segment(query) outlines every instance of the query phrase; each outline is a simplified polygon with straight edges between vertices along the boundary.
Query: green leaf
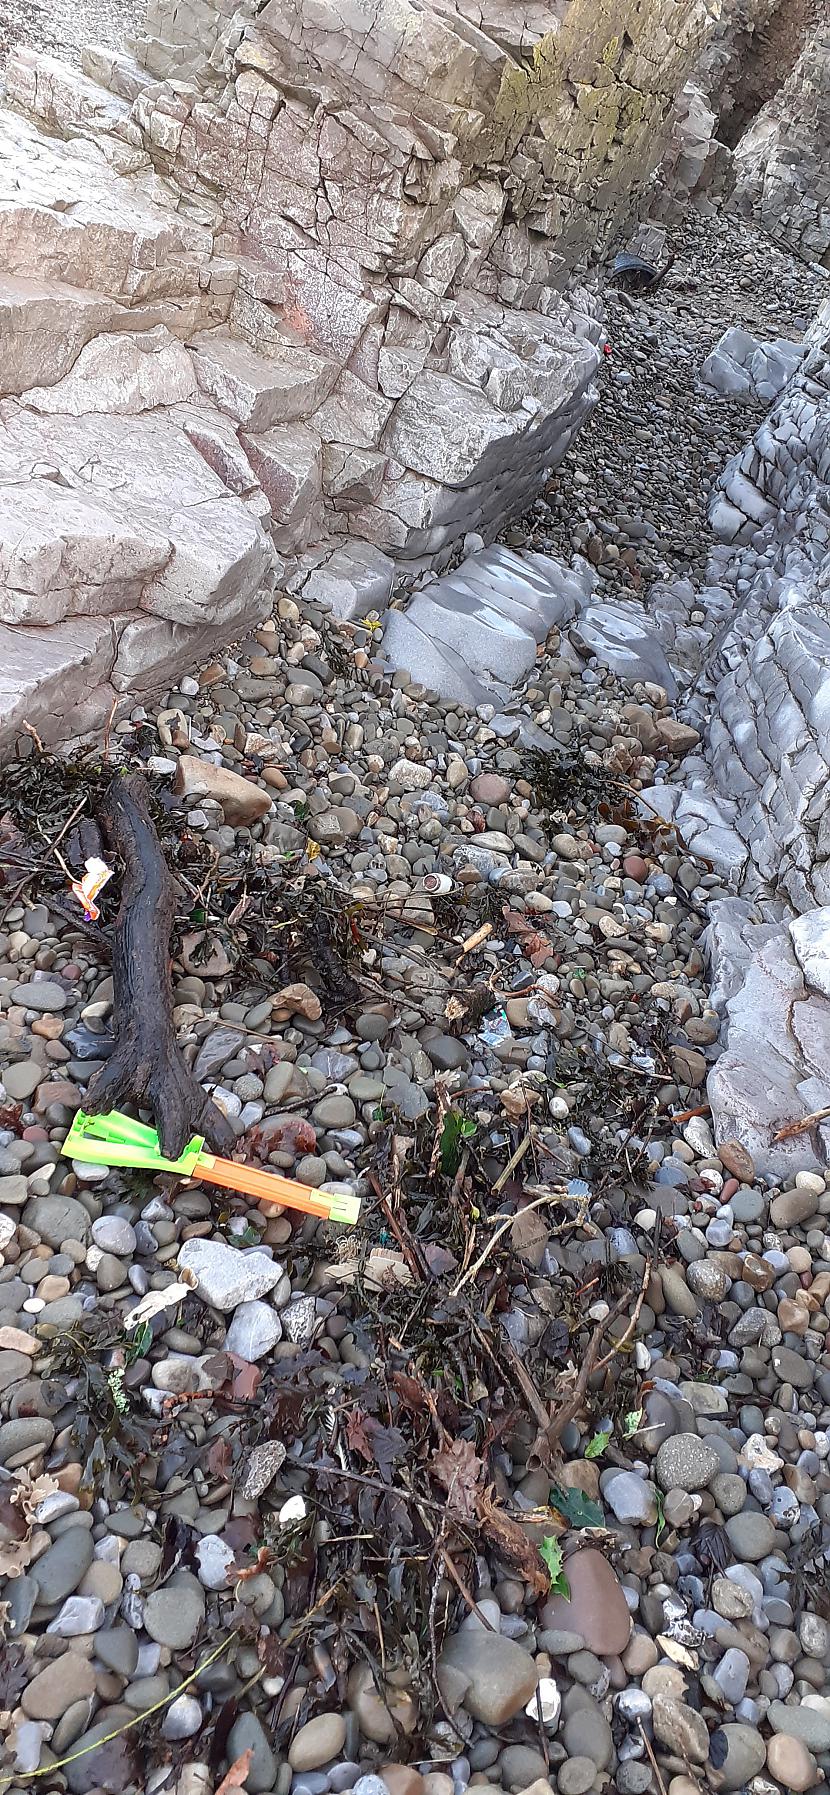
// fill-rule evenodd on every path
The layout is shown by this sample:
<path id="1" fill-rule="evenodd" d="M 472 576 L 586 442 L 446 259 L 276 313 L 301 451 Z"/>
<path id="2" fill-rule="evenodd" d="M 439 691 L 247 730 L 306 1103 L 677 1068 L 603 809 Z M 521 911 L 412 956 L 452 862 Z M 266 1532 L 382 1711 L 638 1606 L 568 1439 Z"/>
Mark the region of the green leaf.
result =
<path id="1" fill-rule="evenodd" d="M 572 1528 L 603 1528 L 605 1524 L 604 1514 L 598 1504 L 587 1498 L 580 1489 L 562 1489 L 554 1485 L 550 1494 L 551 1505 L 559 1511 Z"/>
<path id="2" fill-rule="evenodd" d="M 659 1489 L 655 1488 L 655 1498 L 657 1510 L 657 1523 L 655 1537 L 655 1547 L 659 1547 L 661 1538 L 666 1528 L 666 1523 L 664 1505 L 664 1498 L 662 1493 Z"/>
<path id="3" fill-rule="evenodd" d="M 623 1421 L 623 1434 L 625 1438 L 629 1438 L 637 1432 L 641 1425 L 643 1419 L 644 1409 L 641 1407 L 625 1414 Z"/>
<path id="4" fill-rule="evenodd" d="M 261 1238 L 261 1234 L 253 1225 L 249 1223 L 238 1234 L 234 1234 L 232 1238 L 235 1243 L 246 1246 L 254 1246 L 258 1244 Z"/>
<path id="5" fill-rule="evenodd" d="M 612 1429 L 605 1431 L 598 1431 L 592 1438 L 585 1449 L 584 1456 L 586 1460 L 596 1459 L 604 1453 L 612 1437 Z"/>
<path id="6" fill-rule="evenodd" d="M 544 1536 L 539 1548 L 540 1554 L 549 1573 L 551 1592 L 570 1599 L 570 1587 L 563 1569 L 562 1549 L 554 1535 Z"/>
<path id="7" fill-rule="evenodd" d="M 130 1366 L 138 1359 L 145 1356 L 152 1344 L 153 1338 L 152 1327 L 148 1321 L 143 1321 L 136 1330 L 129 1341 L 125 1353 L 125 1366 Z"/>
<path id="8" fill-rule="evenodd" d="M 471 1138 L 476 1132 L 476 1123 L 462 1116 L 459 1111 L 449 1110 L 446 1114 L 440 1139 L 440 1162 L 442 1172 L 448 1176 L 454 1176 L 460 1164 L 463 1140 Z"/>

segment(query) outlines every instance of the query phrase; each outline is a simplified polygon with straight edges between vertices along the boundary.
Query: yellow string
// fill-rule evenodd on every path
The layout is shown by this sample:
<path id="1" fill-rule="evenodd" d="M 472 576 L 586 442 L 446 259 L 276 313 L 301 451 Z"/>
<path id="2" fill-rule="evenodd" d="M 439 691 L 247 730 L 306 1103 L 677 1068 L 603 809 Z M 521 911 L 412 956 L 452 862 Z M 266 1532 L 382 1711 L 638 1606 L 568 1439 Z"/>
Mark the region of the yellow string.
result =
<path id="1" fill-rule="evenodd" d="M 128 1722 L 83 1748 L 41 1768 L 4 1777 L 0 1781 L 0 1790 L 12 1784 L 53 1774 L 122 1735 L 177 1698 L 200 1674 L 220 1657 L 238 1636 L 234 1630 L 223 1643 L 206 1658 L 172 1691 Z"/>

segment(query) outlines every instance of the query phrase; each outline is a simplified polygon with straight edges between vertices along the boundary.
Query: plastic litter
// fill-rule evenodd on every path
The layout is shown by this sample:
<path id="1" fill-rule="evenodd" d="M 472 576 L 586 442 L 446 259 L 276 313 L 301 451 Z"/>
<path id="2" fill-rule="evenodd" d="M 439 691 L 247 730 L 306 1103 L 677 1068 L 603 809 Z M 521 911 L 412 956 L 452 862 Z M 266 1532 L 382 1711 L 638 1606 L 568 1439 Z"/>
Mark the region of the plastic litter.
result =
<path id="1" fill-rule="evenodd" d="M 319 1190 L 288 1179 L 214 1155 L 205 1149 L 204 1137 L 194 1136 L 176 1161 L 162 1157 L 157 1130 L 115 1110 L 103 1116 L 89 1116 L 78 1110 L 63 1146 L 63 1155 L 87 1163 L 173 1172 L 185 1177 L 230 1188 L 261 1201 L 268 1201 L 331 1221 L 354 1225 L 360 1216 L 360 1199 L 349 1192 Z"/>
<path id="2" fill-rule="evenodd" d="M 154 1290 L 148 1291 L 124 1318 L 124 1325 L 127 1331 L 131 1331 L 144 1323 L 152 1320 L 154 1316 L 169 1308 L 175 1307 L 192 1295 L 192 1287 L 184 1282 L 177 1282 L 159 1291 Z"/>
<path id="3" fill-rule="evenodd" d="M 636 290 L 646 290 L 655 284 L 663 271 L 639 256 L 633 255 L 628 252 L 620 252 L 614 259 L 611 278 L 614 283 Z"/>
<path id="4" fill-rule="evenodd" d="M 82 878 L 71 883 L 71 891 L 82 906 L 88 921 L 97 921 L 100 916 L 100 910 L 95 900 L 105 886 L 114 875 L 114 870 L 99 858 L 93 857 L 85 861 L 85 872 Z"/>
<path id="5" fill-rule="evenodd" d="M 504 1009 L 500 1009 L 486 1019 L 481 1026 L 481 1035 L 487 1045 L 493 1047 L 512 1037 L 512 1031 Z"/>

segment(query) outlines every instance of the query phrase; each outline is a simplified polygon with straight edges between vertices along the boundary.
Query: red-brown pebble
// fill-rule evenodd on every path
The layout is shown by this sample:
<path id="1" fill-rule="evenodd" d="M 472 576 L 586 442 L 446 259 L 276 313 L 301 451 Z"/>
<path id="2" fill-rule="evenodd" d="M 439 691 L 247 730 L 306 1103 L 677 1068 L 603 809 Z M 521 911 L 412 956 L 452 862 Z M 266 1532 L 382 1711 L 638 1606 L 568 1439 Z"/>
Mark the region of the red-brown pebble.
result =
<path id="1" fill-rule="evenodd" d="M 739 1141 L 728 1141 L 721 1144 L 718 1150 L 718 1155 L 724 1168 L 735 1176 L 743 1183 L 752 1183 L 755 1174 L 753 1161 L 747 1150 Z"/>

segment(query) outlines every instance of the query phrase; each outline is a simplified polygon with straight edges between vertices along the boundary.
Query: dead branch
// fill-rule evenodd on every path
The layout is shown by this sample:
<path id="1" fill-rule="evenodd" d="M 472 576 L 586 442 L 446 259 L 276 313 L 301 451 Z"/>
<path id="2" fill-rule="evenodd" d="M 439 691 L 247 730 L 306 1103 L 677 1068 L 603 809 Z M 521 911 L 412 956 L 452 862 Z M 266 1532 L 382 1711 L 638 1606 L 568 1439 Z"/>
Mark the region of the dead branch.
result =
<path id="1" fill-rule="evenodd" d="M 611 1307 L 607 1316 L 597 1323 L 588 1345 L 584 1358 L 569 1400 L 560 1407 L 537 1437 L 528 1462 L 547 1464 L 559 1449 L 559 1443 L 565 1427 L 579 1413 L 585 1398 L 590 1378 L 597 1367 L 606 1330 L 610 1323 L 623 1311 L 630 1299 L 630 1291 L 623 1294 Z"/>
<path id="2" fill-rule="evenodd" d="M 773 1142 L 777 1143 L 794 1138 L 809 1131 L 818 1124 L 830 1118 L 830 1106 L 826 1106 L 809 1114 L 796 1121 L 781 1126 L 773 1136 Z"/>

